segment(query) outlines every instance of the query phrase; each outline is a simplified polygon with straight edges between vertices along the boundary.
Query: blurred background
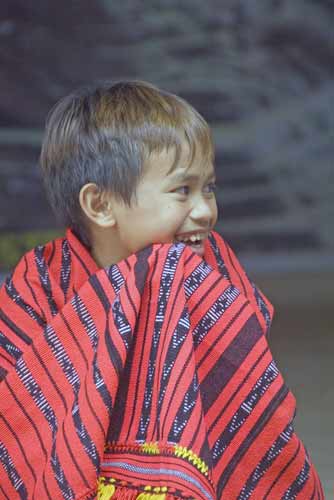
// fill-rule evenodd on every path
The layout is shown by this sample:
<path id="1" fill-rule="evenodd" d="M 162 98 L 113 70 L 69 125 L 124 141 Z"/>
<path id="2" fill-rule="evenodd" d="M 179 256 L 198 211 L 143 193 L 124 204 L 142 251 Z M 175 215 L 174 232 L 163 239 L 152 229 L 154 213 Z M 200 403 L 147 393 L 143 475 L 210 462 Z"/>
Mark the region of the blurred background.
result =
<path id="1" fill-rule="evenodd" d="M 271 335 L 271 346 L 280 367 L 298 402 L 296 425 L 320 473 L 328 498 L 332 498 L 334 432 L 333 428 L 334 402 L 332 358 L 334 354 L 333 322 L 334 234 L 333 228 L 334 206 L 334 0 L 271 0 L 251 2 L 244 0 L 141 0 L 79 0 L 34 0 L 1 0 L 0 13 L 0 282 L 7 275 L 25 250 L 62 232 L 48 207 L 42 188 L 37 164 L 46 114 L 57 100 L 80 85 L 103 79 L 143 79 L 183 96 L 201 112 L 213 128 L 216 145 L 216 161 L 220 215 L 219 230 L 235 250 L 251 276 L 277 307 Z"/>

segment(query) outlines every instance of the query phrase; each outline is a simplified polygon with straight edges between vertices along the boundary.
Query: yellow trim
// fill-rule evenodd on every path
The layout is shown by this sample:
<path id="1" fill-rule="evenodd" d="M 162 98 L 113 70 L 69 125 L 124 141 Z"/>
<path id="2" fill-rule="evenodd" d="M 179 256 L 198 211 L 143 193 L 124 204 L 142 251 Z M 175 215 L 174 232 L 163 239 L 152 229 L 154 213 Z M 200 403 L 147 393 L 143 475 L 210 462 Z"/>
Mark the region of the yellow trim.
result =
<path id="1" fill-rule="evenodd" d="M 175 456 L 187 459 L 190 462 L 202 473 L 207 476 L 208 474 L 208 467 L 202 459 L 196 454 L 191 450 L 176 444 L 174 446 L 174 452 Z M 161 451 L 157 442 L 149 442 L 147 443 L 145 442 L 140 445 L 141 451 L 150 454 L 158 455 Z"/>
<path id="2" fill-rule="evenodd" d="M 165 500 L 168 489 L 166 486 L 161 486 L 163 487 L 158 486 L 154 487 L 150 485 L 146 485 L 144 488 L 144 493 L 139 494 L 136 499 L 137 500 Z"/>
<path id="3" fill-rule="evenodd" d="M 179 445 L 174 445 L 174 451 L 176 456 L 184 458 L 191 462 L 196 468 L 206 475 L 208 475 L 208 467 L 202 459 L 196 454 L 193 451 Z"/>
<path id="4" fill-rule="evenodd" d="M 142 492 L 144 493 L 140 493 L 136 498 L 136 500 L 165 500 L 166 498 L 166 494 L 164 493 L 154 493 Z"/>
<path id="5" fill-rule="evenodd" d="M 149 454 L 158 454 L 160 453 L 160 449 L 159 448 L 158 443 L 154 442 L 148 443 L 145 442 L 141 444 L 142 451 Z"/>
<path id="6" fill-rule="evenodd" d="M 97 500 L 110 500 L 112 497 L 116 489 L 114 484 L 104 484 L 101 482 L 99 482 L 98 491 Z"/>
<path id="7" fill-rule="evenodd" d="M 206 476 L 208 476 L 209 467 L 199 456 L 190 449 L 184 447 L 177 444 L 171 445 L 167 445 L 161 444 L 160 447 L 158 442 L 144 442 L 133 445 L 132 444 L 126 445 L 119 445 L 115 443 L 109 443 L 107 446 L 107 453 L 113 451 L 108 451 L 113 449 L 117 451 L 118 449 L 128 451 L 131 453 L 131 451 L 140 451 L 149 455 L 156 455 L 168 453 L 169 454 L 173 454 L 177 457 L 182 458 L 187 460 L 195 466 L 200 472 Z"/>
<path id="8" fill-rule="evenodd" d="M 116 489 L 116 485 L 114 483 L 117 481 L 113 478 L 108 478 L 107 480 L 104 476 L 100 476 L 98 482 L 98 487 L 97 500 L 111 500 L 114 494 Z M 168 489 L 166 486 L 158 486 L 154 487 L 150 485 L 146 485 L 144 488 L 144 492 L 138 494 L 135 500 L 166 500 L 167 493 Z"/>

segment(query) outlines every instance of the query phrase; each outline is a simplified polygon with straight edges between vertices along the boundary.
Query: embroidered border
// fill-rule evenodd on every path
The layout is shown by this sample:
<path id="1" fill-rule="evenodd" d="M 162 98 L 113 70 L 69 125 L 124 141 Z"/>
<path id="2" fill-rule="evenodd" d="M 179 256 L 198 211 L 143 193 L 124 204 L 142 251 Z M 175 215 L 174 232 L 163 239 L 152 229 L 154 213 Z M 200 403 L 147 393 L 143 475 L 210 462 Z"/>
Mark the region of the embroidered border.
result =
<path id="1" fill-rule="evenodd" d="M 190 449 L 176 444 L 170 446 L 166 445 L 160 445 L 156 442 L 144 442 L 142 443 L 137 443 L 126 445 L 115 443 L 108 443 L 105 448 L 105 453 L 120 452 L 132 452 L 153 455 L 171 455 L 176 457 L 185 459 L 197 468 L 200 472 L 206 476 L 208 476 L 209 467 L 199 456 Z"/>

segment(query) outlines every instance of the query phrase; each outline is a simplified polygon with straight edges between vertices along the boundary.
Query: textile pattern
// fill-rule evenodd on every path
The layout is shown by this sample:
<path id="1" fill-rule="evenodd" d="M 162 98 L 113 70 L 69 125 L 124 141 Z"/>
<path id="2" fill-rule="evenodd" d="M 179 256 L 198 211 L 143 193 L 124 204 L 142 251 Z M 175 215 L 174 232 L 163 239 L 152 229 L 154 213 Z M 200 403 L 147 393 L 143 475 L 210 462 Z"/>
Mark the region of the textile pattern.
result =
<path id="1" fill-rule="evenodd" d="M 100 500 L 117 499 L 162 500 L 179 498 L 204 500 L 227 499 L 322 499 L 323 495 L 318 476 L 302 443 L 293 431 L 295 401 L 272 357 L 267 340 L 273 309 L 267 299 L 248 278 L 231 249 L 218 234 L 212 233 L 207 241 L 204 260 L 183 244 L 155 244 L 106 269 L 99 269 L 86 249 L 70 230 L 65 237 L 36 248 L 24 256 L 0 291 L 0 499 Z"/>

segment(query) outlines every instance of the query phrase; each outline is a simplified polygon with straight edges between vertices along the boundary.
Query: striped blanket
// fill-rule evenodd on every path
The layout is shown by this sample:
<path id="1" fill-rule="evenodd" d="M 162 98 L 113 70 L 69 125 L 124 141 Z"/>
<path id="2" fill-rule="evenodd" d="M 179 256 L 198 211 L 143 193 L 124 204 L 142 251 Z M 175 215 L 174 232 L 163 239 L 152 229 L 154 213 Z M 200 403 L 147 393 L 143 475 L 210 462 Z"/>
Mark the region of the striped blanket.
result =
<path id="1" fill-rule="evenodd" d="M 204 261 L 183 244 L 156 244 L 109 268 L 99 269 L 88 252 L 72 232 L 68 230 L 66 237 L 37 248 L 25 255 L 0 291 L 0 499 L 129 500 L 214 499 L 322 499 L 323 495 L 318 476 L 303 445 L 294 432 L 295 401 L 272 358 L 266 335 L 271 321 L 272 307 L 259 290 L 251 283 L 231 250 L 220 236 L 212 232 L 206 246 Z"/>

